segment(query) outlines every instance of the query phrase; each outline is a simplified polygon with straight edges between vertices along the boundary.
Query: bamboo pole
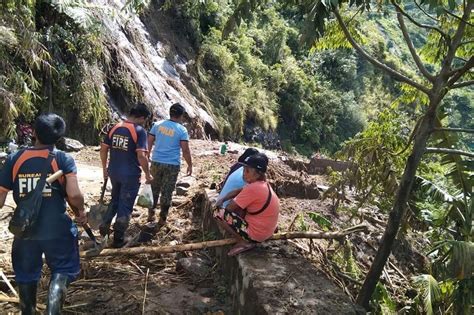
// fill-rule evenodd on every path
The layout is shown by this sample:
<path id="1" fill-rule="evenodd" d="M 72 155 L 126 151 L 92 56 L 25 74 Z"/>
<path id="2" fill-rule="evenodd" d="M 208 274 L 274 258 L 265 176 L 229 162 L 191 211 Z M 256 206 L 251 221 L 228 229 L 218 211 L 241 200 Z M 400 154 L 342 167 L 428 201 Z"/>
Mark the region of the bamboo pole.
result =
<path id="1" fill-rule="evenodd" d="M 0 303 L 3 302 L 19 304 L 20 303 L 19 298 L 15 297 L 9 297 L 0 295 Z M 42 304 L 37 304 L 37 309 L 41 310 L 45 310 L 46 309 L 46 305 Z"/>
<path id="2" fill-rule="evenodd" d="M 100 252 L 100 256 L 124 256 L 144 254 L 163 254 L 198 250 L 235 244 L 238 241 L 234 238 L 226 239 L 211 241 L 200 242 L 196 243 L 182 244 L 170 246 L 152 247 L 140 247 L 113 249 L 105 249 Z M 305 239 L 340 239 L 350 234 L 360 232 L 368 232 L 368 226 L 362 224 L 343 230 L 332 232 L 288 232 L 275 234 L 270 240 Z M 85 253 L 82 251 L 81 256 L 85 257 Z"/>

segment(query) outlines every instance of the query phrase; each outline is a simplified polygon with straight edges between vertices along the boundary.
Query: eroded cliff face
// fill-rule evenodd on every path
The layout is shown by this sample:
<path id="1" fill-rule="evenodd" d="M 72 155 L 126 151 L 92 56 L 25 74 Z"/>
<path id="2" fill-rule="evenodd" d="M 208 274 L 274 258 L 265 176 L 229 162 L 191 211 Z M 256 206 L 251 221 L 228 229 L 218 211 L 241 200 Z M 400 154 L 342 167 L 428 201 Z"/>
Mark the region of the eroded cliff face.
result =
<path id="1" fill-rule="evenodd" d="M 163 12 L 159 11 L 159 5 L 151 5 L 141 17 L 126 15 L 120 11 L 126 0 L 97 0 L 93 2 L 102 8 L 93 14 L 101 20 L 105 31 L 104 43 L 109 57 L 108 67 L 106 71 L 107 81 L 104 87 L 108 97 L 109 104 L 113 110 L 121 114 L 127 111 L 137 99 L 152 107 L 157 118 L 167 118 L 170 105 L 179 101 L 186 109 L 188 115 L 187 124 L 192 137 L 201 138 L 212 135 L 216 135 L 217 126 L 213 117 L 205 108 L 204 104 L 197 99 L 188 88 L 192 79 L 188 72 L 188 66 L 192 63 L 191 54 L 180 54 L 176 48 L 180 44 L 164 38 L 169 38 L 168 30 L 161 26 L 165 24 Z"/>

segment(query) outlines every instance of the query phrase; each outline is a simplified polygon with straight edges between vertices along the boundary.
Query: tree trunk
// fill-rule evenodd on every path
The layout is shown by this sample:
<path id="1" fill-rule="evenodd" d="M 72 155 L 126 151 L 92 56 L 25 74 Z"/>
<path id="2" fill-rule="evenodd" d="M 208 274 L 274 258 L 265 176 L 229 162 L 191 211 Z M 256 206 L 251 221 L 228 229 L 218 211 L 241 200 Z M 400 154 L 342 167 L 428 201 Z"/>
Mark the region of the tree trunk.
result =
<path id="1" fill-rule="evenodd" d="M 190 251 L 236 244 L 237 240 L 234 237 L 229 239 L 226 239 L 194 243 L 174 245 L 175 246 L 145 247 L 124 248 L 118 249 L 104 249 L 100 254 L 100 256 L 121 256 L 145 254 L 155 254 L 153 255 L 179 252 Z M 288 232 L 275 234 L 268 240 L 282 240 L 303 238 L 308 239 L 341 239 L 350 234 L 354 233 L 363 232 L 368 233 L 368 226 L 361 224 L 363 225 L 357 225 L 343 230 L 331 232 Z M 80 256 L 87 257 L 91 257 L 86 252 L 82 252 Z"/>
<path id="2" fill-rule="evenodd" d="M 383 236 L 380 242 L 380 246 L 356 300 L 358 304 L 362 306 L 366 309 L 369 309 L 369 303 L 391 251 L 395 239 L 399 230 L 402 218 L 404 217 L 407 203 L 409 198 L 416 173 L 417 168 L 420 162 L 426 147 L 427 142 L 433 129 L 436 115 L 436 110 L 442 98 L 441 96 L 430 98 L 430 104 L 429 109 L 422 121 L 416 133 L 413 148 L 411 153 L 407 160 L 404 172 L 402 176 L 393 207 L 389 215 L 387 226 Z"/>

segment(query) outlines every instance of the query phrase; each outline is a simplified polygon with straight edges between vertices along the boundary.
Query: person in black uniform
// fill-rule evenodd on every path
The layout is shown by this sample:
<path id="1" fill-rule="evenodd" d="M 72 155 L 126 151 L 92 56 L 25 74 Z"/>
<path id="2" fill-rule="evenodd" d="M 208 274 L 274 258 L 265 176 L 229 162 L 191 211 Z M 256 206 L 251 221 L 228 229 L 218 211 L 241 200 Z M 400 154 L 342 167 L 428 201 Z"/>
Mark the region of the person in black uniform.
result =
<path id="1" fill-rule="evenodd" d="M 48 175 L 62 169 L 64 175 L 54 182 L 45 186 L 43 190 L 43 197 L 38 218 L 27 238 L 14 237 L 12 251 L 12 262 L 20 297 L 20 306 L 22 314 L 35 314 L 37 285 L 40 278 L 43 265 L 42 256 L 45 256 L 47 265 L 51 271 L 46 315 L 60 314 L 67 290 L 68 285 L 79 275 L 80 269 L 78 241 L 78 229 L 66 212 L 66 199 L 74 213 L 76 223 L 83 224 L 87 222 L 84 207 L 84 198 L 79 188 L 76 175 L 77 171 L 74 159 L 66 153 L 55 149 L 54 145 L 65 133 L 66 126 L 64 120 L 56 114 L 44 114 L 37 118 L 34 125 L 34 133 L 35 143 L 33 147 L 21 150 L 9 156 L 4 167 L 0 173 L 0 209 L 4 205 L 7 194 L 11 189 L 16 203 L 34 189 L 39 178 L 45 167 L 46 160 L 51 152 L 54 156 L 48 171 Z"/>

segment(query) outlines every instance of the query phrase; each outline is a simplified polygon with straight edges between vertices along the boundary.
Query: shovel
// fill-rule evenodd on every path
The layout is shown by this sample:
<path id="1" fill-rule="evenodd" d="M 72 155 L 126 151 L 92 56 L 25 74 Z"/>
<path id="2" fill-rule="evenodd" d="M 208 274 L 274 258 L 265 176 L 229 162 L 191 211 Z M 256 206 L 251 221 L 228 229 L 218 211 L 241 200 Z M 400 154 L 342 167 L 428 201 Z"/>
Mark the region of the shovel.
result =
<path id="1" fill-rule="evenodd" d="M 98 229 L 101 224 L 102 224 L 104 216 L 107 212 L 108 208 L 108 206 L 104 204 L 103 200 L 108 180 L 108 178 L 106 178 L 103 185 L 102 186 L 101 193 L 99 201 L 99 204 L 95 205 L 92 206 L 88 214 L 88 221 L 90 225 L 93 229 Z"/>
<path id="2" fill-rule="evenodd" d="M 82 226 L 89 237 L 94 243 L 94 247 L 84 252 L 84 256 L 89 258 L 92 257 L 99 255 L 103 248 L 107 246 L 108 240 L 108 235 L 105 236 L 101 242 L 99 242 L 93 233 L 90 227 L 87 223 L 86 223 L 82 225 Z"/>

